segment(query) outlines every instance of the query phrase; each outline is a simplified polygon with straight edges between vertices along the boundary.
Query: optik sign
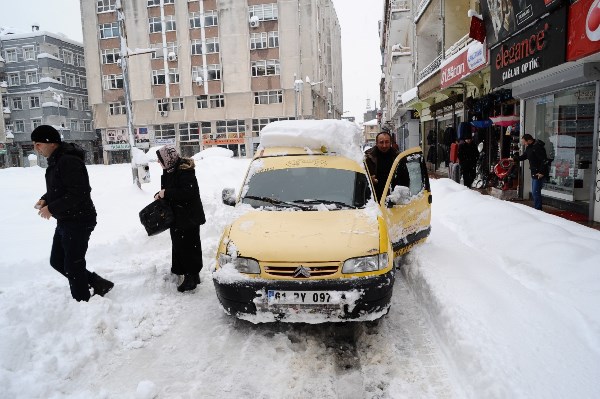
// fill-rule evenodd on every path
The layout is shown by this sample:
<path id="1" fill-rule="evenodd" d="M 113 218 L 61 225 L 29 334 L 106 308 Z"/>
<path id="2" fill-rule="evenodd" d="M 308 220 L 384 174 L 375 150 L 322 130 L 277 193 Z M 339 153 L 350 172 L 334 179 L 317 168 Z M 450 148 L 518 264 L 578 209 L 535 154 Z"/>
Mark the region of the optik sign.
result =
<path id="1" fill-rule="evenodd" d="M 490 57 L 491 71 L 491 83 L 492 89 L 537 73 L 565 62 L 566 44 L 566 27 L 567 7 L 561 7 L 529 28 L 492 49 Z"/>

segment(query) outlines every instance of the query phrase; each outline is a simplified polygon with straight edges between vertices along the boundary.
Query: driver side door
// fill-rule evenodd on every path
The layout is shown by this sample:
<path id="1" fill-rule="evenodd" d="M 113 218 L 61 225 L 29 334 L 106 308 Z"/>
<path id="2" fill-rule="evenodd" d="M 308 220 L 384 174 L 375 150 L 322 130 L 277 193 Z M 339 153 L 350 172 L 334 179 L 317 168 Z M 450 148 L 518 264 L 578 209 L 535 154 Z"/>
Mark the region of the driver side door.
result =
<path id="1" fill-rule="evenodd" d="M 380 203 L 383 215 L 388 227 L 388 232 L 392 245 L 395 258 L 404 254 L 413 246 L 424 241 L 430 232 L 431 208 L 432 197 L 424 158 L 420 148 L 416 147 L 400 153 L 395 160 L 388 177 Z"/>

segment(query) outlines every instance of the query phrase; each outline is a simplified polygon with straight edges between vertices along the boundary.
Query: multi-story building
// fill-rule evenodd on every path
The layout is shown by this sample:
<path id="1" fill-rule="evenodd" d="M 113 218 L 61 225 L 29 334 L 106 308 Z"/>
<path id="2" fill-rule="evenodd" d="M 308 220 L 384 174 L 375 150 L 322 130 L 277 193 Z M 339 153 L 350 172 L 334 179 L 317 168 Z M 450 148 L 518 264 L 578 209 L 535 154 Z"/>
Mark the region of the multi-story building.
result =
<path id="1" fill-rule="evenodd" d="M 88 163 L 94 162 L 94 142 L 96 138 L 92 125 L 92 114 L 88 104 L 86 77 L 82 44 L 59 35 L 39 30 L 39 27 L 34 25 L 31 32 L 17 32 L 11 29 L 2 29 L 0 36 L 0 50 L 5 65 L 0 67 L 0 91 L 4 92 L 2 98 L 4 128 L 0 134 L 0 142 L 4 141 L 6 150 L 4 166 L 25 166 L 29 163 L 28 156 L 34 153 L 30 135 L 33 129 L 41 124 L 52 125 L 60 131 L 64 140 L 77 143 L 85 149 Z M 42 164 L 46 160 L 38 159 Z"/>
<path id="2" fill-rule="evenodd" d="M 94 112 L 95 127 L 101 132 L 107 161 L 116 162 L 128 158 L 128 124 L 126 82 L 128 87 L 136 145 L 141 147 L 171 143 L 178 146 L 183 155 L 189 156 L 206 147 L 220 146 L 232 149 L 237 156 L 251 155 L 258 144 L 260 129 L 273 120 L 304 118 L 340 118 L 342 108 L 341 59 L 340 26 L 331 0 L 120 0 L 103 0 L 95 2 L 81 1 L 87 72 L 98 79 L 89 82 L 90 103 Z M 131 49 L 127 59 L 127 76 L 123 76 L 121 48 Z"/>

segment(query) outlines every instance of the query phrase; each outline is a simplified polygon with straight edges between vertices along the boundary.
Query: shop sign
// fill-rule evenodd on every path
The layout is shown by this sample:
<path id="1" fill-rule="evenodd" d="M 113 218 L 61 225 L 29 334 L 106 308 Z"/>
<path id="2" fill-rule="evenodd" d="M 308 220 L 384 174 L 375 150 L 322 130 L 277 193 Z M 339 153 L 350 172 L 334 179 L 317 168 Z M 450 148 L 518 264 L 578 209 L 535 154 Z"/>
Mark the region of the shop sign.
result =
<path id="1" fill-rule="evenodd" d="M 161 138 L 155 138 L 155 144 L 158 145 L 175 145 L 176 141 L 175 138 L 167 138 L 169 139 Z"/>
<path id="2" fill-rule="evenodd" d="M 130 148 L 130 144 L 126 143 L 114 143 L 112 144 L 105 144 L 102 148 L 106 151 L 116 151 L 129 150 Z"/>
<path id="3" fill-rule="evenodd" d="M 492 47 L 497 43 L 501 42 L 543 15 L 551 11 L 562 4 L 562 0 L 482 0 L 480 3 L 482 13 L 486 27 L 487 39 L 488 46 Z"/>
<path id="4" fill-rule="evenodd" d="M 579 0 L 569 7 L 568 33 L 567 56 L 567 61 L 573 61 L 595 53 L 600 51 L 600 0 Z"/>
<path id="5" fill-rule="evenodd" d="M 490 54 L 491 74 L 491 89 L 495 88 L 556 66 L 565 62 L 566 40 L 566 7 L 563 7 L 524 31 L 491 50 Z"/>
<path id="6" fill-rule="evenodd" d="M 207 140 L 203 140 L 202 143 L 204 145 L 219 145 L 240 144 L 245 144 L 245 140 L 242 138 L 236 138 L 234 139 L 227 139 Z"/>
<path id="7" fill-rule="evenodd" d="M 471 74 L 483 68 L 487 62 L 487 50 L 484 44 L 476 41 L 475 41 L 463 49 L 453 57 L 443 62 L 440 67 L 441 75 L 441 88 L 445 88 L 460 81 Z"/>
<path id="8" fill-rule="evenodd" d="M 134 136 L 135 142 L 135 146 L 138 148 L 146 149 L 150 148 L 150 135 L 147 127 L 141 127 L 139 128 L 135 128 L 135 132 Z"/>

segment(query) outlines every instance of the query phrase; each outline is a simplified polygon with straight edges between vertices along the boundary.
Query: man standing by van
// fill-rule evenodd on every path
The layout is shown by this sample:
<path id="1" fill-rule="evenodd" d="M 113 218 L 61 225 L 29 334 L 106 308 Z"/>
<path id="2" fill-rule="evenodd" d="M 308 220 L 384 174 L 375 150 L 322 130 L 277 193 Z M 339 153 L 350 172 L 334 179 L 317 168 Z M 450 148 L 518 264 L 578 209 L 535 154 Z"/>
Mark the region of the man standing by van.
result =
<path id="1" fill-rule="evenodd" d="M 89 238 L 96 225 L 96 211 L 90 195 L 91 191 L 88 174 L 84 162 L 84 152 L 81 148 L 69 143 L 62 142 L 60 133 L 50 125 L 40 125 L 30 135 L 36 152 L 48 159 L 48 166 L 45 173 L 46 191 L 35 205 L 39 215 L 45 219 L 55 218 L 57 222 L 51 250 L 50 265 L 68 279 L 71 293 L 74 300 L 87 302 L 90 298 L 90 287 L 94 294 L 103 296 L 113 288 L 113 283 L 86 269 L 85 255 L 87 251 Z"/>
<path id="2" fill-rule="evenodd" d="M 395 159 L 400 152 L 392 147 L 392 138 L 390 133 L 386 131 L 382 131 L 376 135 L 376 146 L 370 149 L 365 152 L 367 168 L 375 189 L 378 202 L 381 199 L 385 185 Z"/>

